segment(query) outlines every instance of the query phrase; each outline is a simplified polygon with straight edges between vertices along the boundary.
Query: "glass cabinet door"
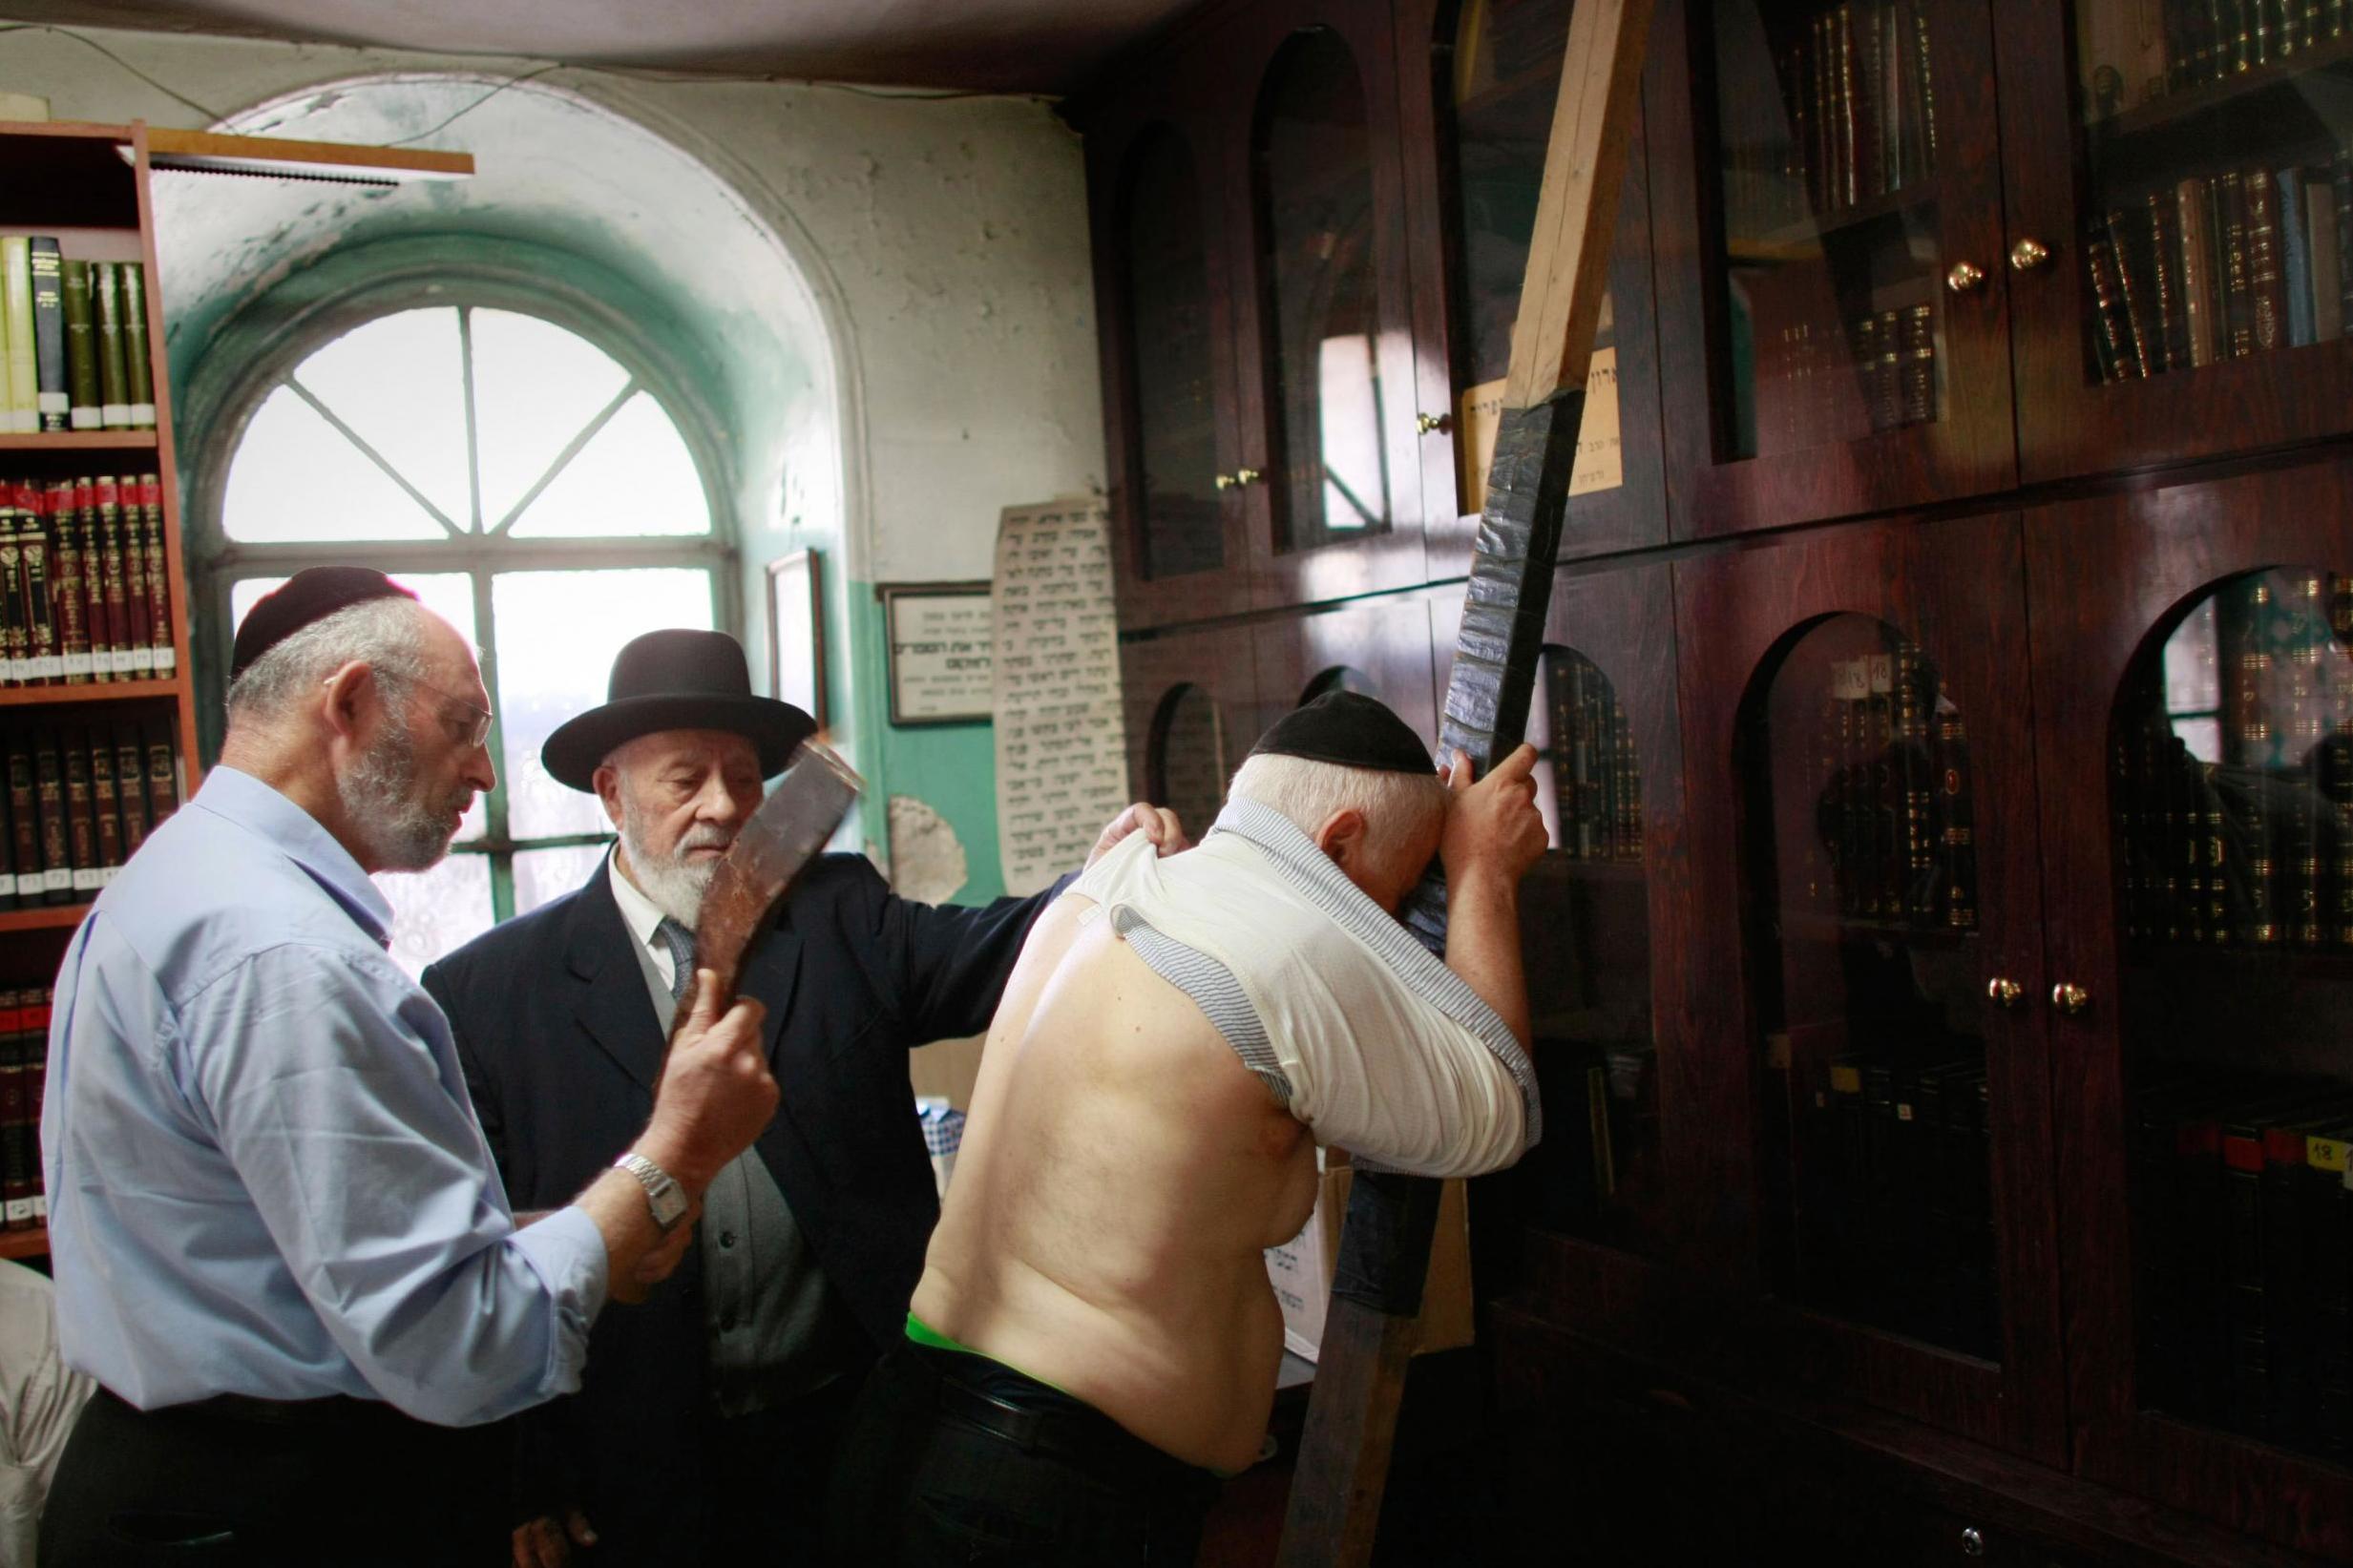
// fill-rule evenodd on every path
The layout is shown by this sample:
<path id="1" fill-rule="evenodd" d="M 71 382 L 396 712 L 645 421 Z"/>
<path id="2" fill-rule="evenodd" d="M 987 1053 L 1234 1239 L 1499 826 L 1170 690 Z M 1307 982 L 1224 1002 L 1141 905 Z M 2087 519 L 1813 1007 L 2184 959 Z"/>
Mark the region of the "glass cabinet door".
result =
<path id="1" fill-rule="evenodd" d="M 1090 140 L 1094 186 L 1112 500 L 1116 520 L 1123 626 L 1132 629 L 1236 611 L 1248 605 L 1248 551 L 1224 456 L 1234 442 L 1229 316 L 1222 291 L 1220 185 L 1214 140 L 1205 143 L 1186 116 L 1142 114 L 1132 125 L 1102 128 Z"/>
<path id="2" fill-rule="evenodd" d="M 1246 62 L 1231 109 L 1248 199 L 1234 266 L 1250 284 L 1236 303 L 1244 457 L 1230 477 L 1244 500 L 1256 556 L 1258 603 L 1294 603 L 1411 584 L 1421 580 L 1421 494 L 1396 121 L 1396 86 L 1386 13 L 1296 1 L 1252 9 L 1229 39 L 1232 59 Z"/>
<path id="3" fill-rule="evenodd" d="M 1672 73 L 1682 136 L 1653 134 L 1662 223 L 1685 223 L 1690 289 L 1661 292 L 1661 331 L 1669 376 L 1712 417 L 1670 424 L 1670 482 L 1679 527 L 1689 535 L 1882 509 L 2004 487 L 2013 477 L 1997 187 L 1981 151 L 1994 140 L 1984 7 L 1951 0 L 1855 0 L 1799 5 L 1761 0 L 1689 0 L 1678 11 L 1692 70 Z M 1669 210 L 1670 181 L 1690 205 Z"/>
<path id="4" fill-rule="evenodd" d="M 1229 635 L 1186 632 L 1128 642 L 1121 650 L 1130 788 L 1141 798 L 1174 809 L 1188 835 L 1196 840 L 1208 829 L 1225 803 L 1227 785 L 1256 733 L 1246 730 L 1254 711 L 1254 676 L 1247 643 Z"/>
<path id="5" fill-rule="evenodd" d="M 1771 1297 L 1757 1353 L 1943 1429 L 2054 1463 L 2066 1455 L 2051 1210 L 2049 1085 L 2045 1014 L 2026 1004 L 2041 982 L 2041 911 L 2024 600 L 2016 520 L 1997 516 L 1878 524 L 1676 565 L 1681 696 L 1690 784 L 1730 804 L 1691 817 L 1686 834 L 1693 929 L 1687 950 L 1708 1146 L 1676 1156 L 1703 1166 L 1730 1274 L 1745 1252 L 1755 1271 L 1729 1281 Z"/>
<path id="6" fill-rule="evenodd" d="M 1403 130 L 1416 279 L 1414 308 L 1430 576 L 1460 576 L 1466 568 L 1491 455 L 1573 4 L 1571 0 L 1406 0 L 1397 7 Z M 1651 317 L 1649 211 L 1640 124 L 1629 142 L 1606 299 L 1588 379 L 1588 402 L 1562 547 L 1564 558 L 1666 541 L 1660 485 L 1656 338 Z"/>
<path id="7" fill-rule="evenodd" d="M 1252 627 L 1248 643 L 1254 664 L 1257 701 L 1243 747 L 1244 753 L 1267 727 L 1297 706 L 1334 690 L 1355 691 L 1379 699 L 1434 748 L 1438 725 L 1431 676 L 1429 606 L 1418 598 L 1387 598 L 1353 608 L 1292 616 Z"/>
<path id="8" fill-rule="evenodd" d="M 2012 269 L 2022 467 L 2027 480 L 2314 438 L 2352 428 L 2353 360 L 2344 344 L 2353 276 L 2343 260 L 2353 227 L 2353 10 L 2301 0 L 2073 0 L 2062 5 L 2007 3 L 2000 29 L 2005 161 L 2013 199 L 2007 262 Z"/>
<path id="9" fill-rule="evenodd" d="M 2062 1204 L 2062 1262 L 2072 1305 L 2085 1468 L 2103 1478 L 2334 1558 L 2353 1551 L 2353 1194 L 2345 1176 L 2353 1136 L 2353 537 L 2343 469 L 2323 464 L 2046 509 L 2028 521 L 2039 750 L 2050 786 L 2042 803 L 2056 1049 L 2081 1068 L 2059 1076 L 2063 1166 L 2082 1176 Z"/>

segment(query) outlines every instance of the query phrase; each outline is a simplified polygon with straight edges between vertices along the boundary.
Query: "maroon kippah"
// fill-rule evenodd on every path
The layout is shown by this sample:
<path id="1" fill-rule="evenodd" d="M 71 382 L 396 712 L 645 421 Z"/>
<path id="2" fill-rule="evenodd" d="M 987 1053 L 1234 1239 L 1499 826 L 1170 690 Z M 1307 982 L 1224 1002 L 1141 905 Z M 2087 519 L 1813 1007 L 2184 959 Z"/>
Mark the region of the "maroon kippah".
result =
<path id="1" fill-rule="evenodd" d="M 301 630 L 342 610 L 373 599 L 397 596 L 415 599 L 416 595 L 374 569 L 355 566 L 328 566 L 305 569 L 258 600 L 236 630 L 230 677 L 232 681 L 277 644 Z"/>

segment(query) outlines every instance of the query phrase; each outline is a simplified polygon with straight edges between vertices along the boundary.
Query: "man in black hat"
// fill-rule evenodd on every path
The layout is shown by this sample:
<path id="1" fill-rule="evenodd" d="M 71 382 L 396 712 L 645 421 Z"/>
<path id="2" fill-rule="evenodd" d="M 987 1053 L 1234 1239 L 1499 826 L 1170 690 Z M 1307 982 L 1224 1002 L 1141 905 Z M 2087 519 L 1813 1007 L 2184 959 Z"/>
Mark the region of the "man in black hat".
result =
<path id="1" fill-rule="evenodd" d="M 698 1006 L 662 1086 L 563 1188 L 536 1195 L 545 1216 L 518 1229 L 470 1104 L 448 1022 L 386 952 L 392 911 L 369 875 L 440 861 L 475 792 L 492 786 L 488 699 L 465 641 L 382 574 L 353 567 L 304 571 L 257 604 L 237 632 L 221 763 L 99 897 L 68 948 L 57 984 L 43 1133 L 61 1346 L 68 1363 L 97 1380 L 60 1462 L 43 1527 L 40 1558 L 51 1565 L 474 1563 L 506 1547 L 505 1519 L 480 1445 L 449 1429 L 491 1422 L 577 1387 L 590 1319 L 676 1265 L 693 1201 L 766 1123 L 777 1092 L 759 1051 L 758 1004 L 741 1004 L 717 1024 Z"/>
<path id="2" fill-rule="evenodd" d="M 1282 1321 L 1261 1254 L 1297 1234 L 1316 1200 L 1318 1144 L 1333 1143 L 1379 1167 L 1442 1177 L 1478 1174 L 1514 1161 L 1540 1133 L 1517 915 L 1517 883 L 1545 847 L 1525 745 L 1475 785 L 1460 761 L 1442 781 L 1413 731 L 1372 698 L 1335 692 L 1278 721 L 1233 778 L 1227 806 L 1198 849 L 1166 857 L 1134 842 L 1103 855 L 1037 926 L 992 1025 L 956 1176 L 899 1344 L 877 1368 L 861 1396 L 835 1476 L 832 1559 L 910 1568 L 975 1561 L 1108 1565 L 1189 1563 L 1219 1478 L 1252 1462 L 1265 1433 L 1282 1346 Z M 1449 926 L 1443 965 L 1393 917 L 1436 853 L 1447 871 Z"/>
<path id="3" fill-rule="evenodd" d="M 755 1144 L 708 1188 L 697 1241 L 673 1283 L 642 1305 L 599 1320 L 581 1393 L 518 1421 L 516 1562 L 540 1568 L 593 1544 L 590 1560 L 678 1565 L 814 1558 L 826 1473 L 846 1407 L 879 1347 L 897 1337 L 938 1202 L 909 1085 L 908 1049 L 985 1028 L 1033 921 L 1060 889 L 978 909 L 933 908 L 895 897 L 863 856 L 834 854 L 812 863 L 742 973 L 741 993 L 766 1004 L 767 1056 L 783 1091 L 781 1108 Z M 542 752 L 552 777 L 599 797 L 620 835 L 617 848 L 578 892 L 493 931 L 430 969 L 423 981 L 452 1016 L 470 1086 L 509 1189 L 526 1208 L 566 1193 L 620 1128 L 642 1121 L 704 892 L 719 859 L 813 721 L 794 706 L 752 695 L 741 647 L 725 634 L 674 629 L 636 638 L 616 659 L 606 703 L 559 726 Z M 1172 815 L 1133 805 L 1103 831 L 1097 856 L 1131 832 L 1174 850 L 1184 843 Z"/>

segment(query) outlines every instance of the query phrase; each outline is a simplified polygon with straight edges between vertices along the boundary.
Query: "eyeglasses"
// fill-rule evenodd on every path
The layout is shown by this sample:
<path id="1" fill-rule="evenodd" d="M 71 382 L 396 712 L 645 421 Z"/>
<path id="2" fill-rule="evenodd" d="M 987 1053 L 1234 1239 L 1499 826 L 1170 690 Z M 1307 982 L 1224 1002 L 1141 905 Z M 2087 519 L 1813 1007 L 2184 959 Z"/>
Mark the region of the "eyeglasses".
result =
<path id="1" fill-rule="evenodd" d="M 494 722 L 494 714 L 468 699 L 419 679 L 410 682 L 464 710 L 467 717 L 458 720 L 445 711 L 437 715 L 452 742 L 469 748 L 481 747 L 487 743 Z M 331 677 L 322 684 L 333 684 Z"/>

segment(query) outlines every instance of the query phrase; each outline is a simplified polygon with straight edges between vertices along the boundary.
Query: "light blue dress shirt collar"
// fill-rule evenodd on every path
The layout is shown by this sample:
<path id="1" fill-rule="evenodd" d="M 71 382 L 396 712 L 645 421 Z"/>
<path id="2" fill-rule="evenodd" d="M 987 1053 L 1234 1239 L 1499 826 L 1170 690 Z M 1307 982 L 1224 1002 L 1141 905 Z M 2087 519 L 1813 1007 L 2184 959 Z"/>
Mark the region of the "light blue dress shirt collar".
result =
<path id="1" fill-rule="evenodd" d="M 191 805 L 212 812 L 272 842 L 337 901 L 379 946 L 389 948 L 393 911 L 389 900 L 348 850 L 309 813 L 272 785 L 224 763 L 212 769 Z"/>

